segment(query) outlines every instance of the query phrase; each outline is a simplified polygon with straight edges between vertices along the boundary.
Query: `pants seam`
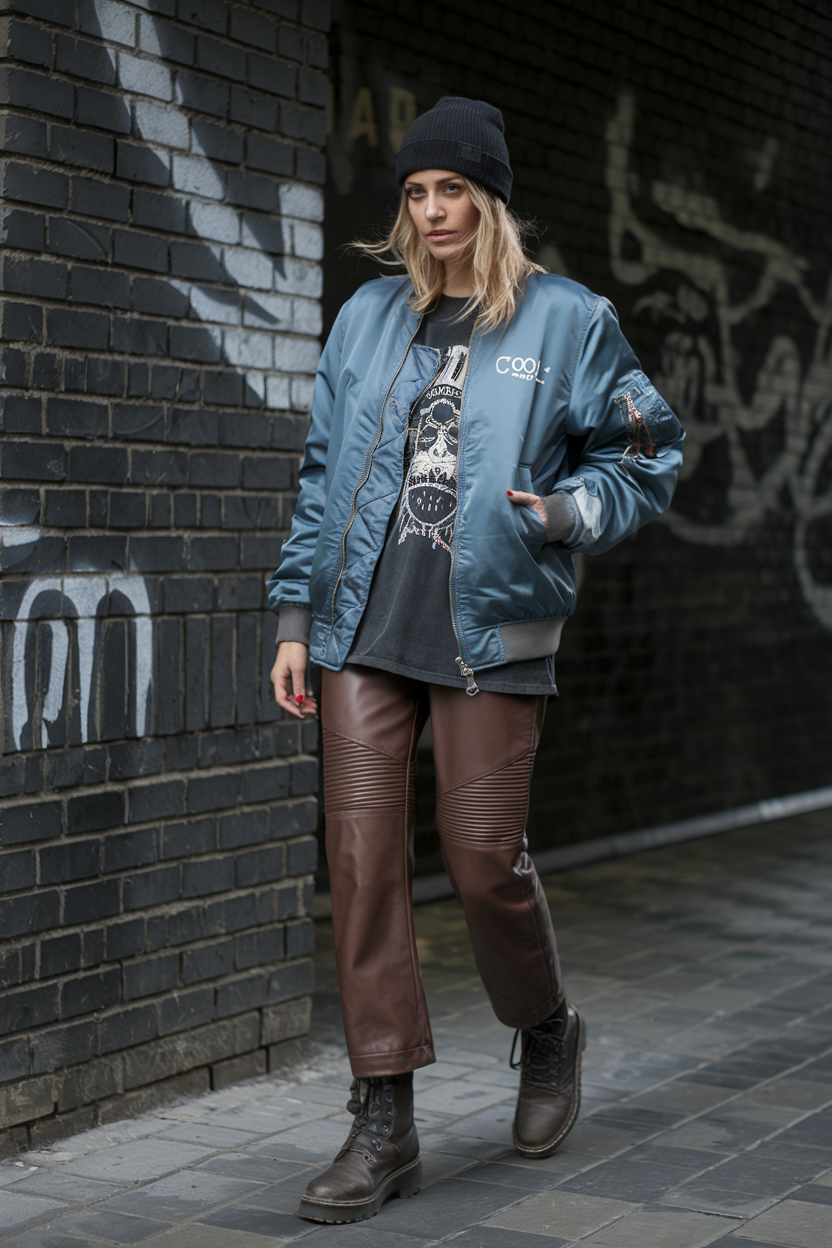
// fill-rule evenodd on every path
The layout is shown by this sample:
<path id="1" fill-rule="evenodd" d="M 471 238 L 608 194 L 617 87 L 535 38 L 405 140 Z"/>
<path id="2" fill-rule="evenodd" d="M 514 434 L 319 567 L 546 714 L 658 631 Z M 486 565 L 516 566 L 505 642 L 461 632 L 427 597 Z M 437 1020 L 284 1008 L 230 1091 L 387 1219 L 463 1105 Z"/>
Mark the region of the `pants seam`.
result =
<path id="1" fill-rule="evenodd" d="M 533 749 L 530 747 L 509 761 L 496 768 L 479 773 L 466 779 L 441 790 L 437 789 L 435 795 L 437 799 L 455 792 L 481 780 L 497 775 L 520 762 L 533 756 Z"/>

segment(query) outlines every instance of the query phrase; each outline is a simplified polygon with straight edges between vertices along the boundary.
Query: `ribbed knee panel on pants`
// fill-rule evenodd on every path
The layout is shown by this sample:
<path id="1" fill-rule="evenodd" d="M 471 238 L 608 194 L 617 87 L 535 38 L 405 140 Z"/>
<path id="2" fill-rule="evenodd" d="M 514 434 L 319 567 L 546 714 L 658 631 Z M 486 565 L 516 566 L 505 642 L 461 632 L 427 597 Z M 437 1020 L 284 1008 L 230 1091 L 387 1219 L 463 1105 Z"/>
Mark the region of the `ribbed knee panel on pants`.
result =
<path id="1" fill-rule="evenodd" d="M 358 741 L 325 728 L 322 733 L 325 762 L 326 809 L 328 813 L 366 812 L 393 808 L 401 810 L 412 802 L 415 763 L 408 764 Z"/>
<path id="2" fill-rule="evenodd" d="M 472 780 L 437 795 L 436 822 L 443 840 L 472 845 L 521 845 L 524 839 L 529 790 L 535 754 L 530 752 L 503 768 Z"/>

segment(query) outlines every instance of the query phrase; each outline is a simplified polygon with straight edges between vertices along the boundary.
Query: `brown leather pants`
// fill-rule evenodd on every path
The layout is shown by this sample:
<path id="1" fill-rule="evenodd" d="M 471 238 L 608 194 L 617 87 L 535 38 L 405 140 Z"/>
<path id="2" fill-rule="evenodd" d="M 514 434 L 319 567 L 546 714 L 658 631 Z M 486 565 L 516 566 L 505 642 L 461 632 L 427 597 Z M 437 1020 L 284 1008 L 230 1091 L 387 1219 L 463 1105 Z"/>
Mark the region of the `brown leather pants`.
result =
<path id="1" fill-rule="evenodd" d="M 444 864 L 464 909 L 476 962 L 498 1019 L 510 1027 L 529 1027 L 552 1014 L 564 997 L 550 912 L 536 871 L 526 849 L 525 828 L 531 775 L 547 699 L 482 691 L 471 698 L 462 689 L 428 684 L 376 669 L 349 664 L 339 673 L 324 670 L 321 701 L 326 809 L 326 847 L 331 880 L 332 914 L 343 1018 L 353 1074 L 358 1077 L 403 1073 L 436 1061 L 416 950 L 411 900 L 416 745 L 427 718 L 431 716 L 437 792 L 436 816 Z"/>

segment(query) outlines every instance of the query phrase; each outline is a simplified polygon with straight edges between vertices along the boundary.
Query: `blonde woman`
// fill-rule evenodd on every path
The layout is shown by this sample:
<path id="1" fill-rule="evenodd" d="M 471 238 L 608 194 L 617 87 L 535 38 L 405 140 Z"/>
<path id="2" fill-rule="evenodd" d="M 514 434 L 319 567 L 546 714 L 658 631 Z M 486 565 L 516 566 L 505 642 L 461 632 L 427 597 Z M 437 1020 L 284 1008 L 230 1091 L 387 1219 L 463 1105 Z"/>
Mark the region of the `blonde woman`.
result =
<path id="1" fill-rule="evenodd" d="M 573 552 L 601 553 L 666 509 L 682 457 L 680 424 L 640 369 L 609 303 L 578 284 L 545 273 L 523 253 L 518 225 L 507 209 L 512 177 L 500 111 L 483 102 L 448 96 L 411 124 L 396 160 L 402 203 L 389 237 L 364 250 L 404 265 L 406 275 L 369 281 L 342 308 L 321 358 L 292 531 L 270 586 L 270 605 L 279 612 L 278 647 L 272 678 L 277 703 L 295 717 L 317 711 L 304 685 L 309 657 L 323 669 L 321 698 L 328 858 L 343 1020 L 353 1075 L 354 1126 L 332 1166 L 308 1185 L 299 1213 L 322 1222 L 351 1222 L 374 1215 L 387 1197 L 414 1195 L 420 1184 L 419 1146 L 413 1119 L 412 1071 L 436 1060 L 415 947 L 411 902 L 414 751 L 424 724 L 431 717 L 437 784 L 436 818 L 445 866 L 465 912 L 478 968 L 498 1019 L 521 1033 L 520 1091 L 514 1125 L 514 1145 L 525 1157 L 546 1157 L 564 1140 L 578 1113 L 584 1028 L 580 1013 L 566 1002 L 549 909 L 526 844 L 528 789 L 547 699 L 555 694 L 553 655 L 575 602 Z"/>

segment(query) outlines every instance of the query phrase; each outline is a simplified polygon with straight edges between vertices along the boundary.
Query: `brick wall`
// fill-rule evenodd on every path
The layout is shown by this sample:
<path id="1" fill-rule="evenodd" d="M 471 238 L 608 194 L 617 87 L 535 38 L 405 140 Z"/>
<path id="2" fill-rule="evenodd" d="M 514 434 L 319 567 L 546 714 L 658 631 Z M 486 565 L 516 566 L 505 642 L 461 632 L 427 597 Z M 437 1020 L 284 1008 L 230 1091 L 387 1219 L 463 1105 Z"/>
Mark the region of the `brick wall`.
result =
<path id="1" fill-rule="evenodd" d="M 832 784 L 832 682 L 832 353 L 830 349 L 832 248 L 827 212 L 832 183 L 832 30 L 828 10 L 806 3 L 680 3 L 673 0 L 502 4 L 492 1 L 335 0 L 331 37 L 333 88 L 328 151 L 325 322 L 374 267 L 344 257 L 337 248 L 381 220 L 395 196 L 394 155 L 407 122 L 446 93 L 487 99 L 503 109 L 515 178 L 512 205 L 542 228 L 535 247 L 543 263 L 611 298 L 645 368 L 674 407 L 688 430 L 686 469 L 669 516 L 598 559 L 584 558 L 578 612 L 566 629 L 556 665 L 561 698 L 549 707 L 532 794 L 531 839 L 536 848 L 651 825 Z M 417 865 L 426 872 L 441 867 L 430 822 L 432 773 L 429 756 L 421 770 Z"/>
<path id="2" fill-rule="evenodd" d="M 318 353 L 327 10 L 324 0 L 7 0 L 0 5 L 2 165 L 2 428 L 0 512 L 2 688 L 0 790 L 0 1118 L 7 1150 L 264 1070 L 308 1027 L 316 780 L 315 727 L 279 719 L 266 682 L 274 651 L 274 620 L 265 607 L 264 575 L 273 570 L 289 519 Z"/>

